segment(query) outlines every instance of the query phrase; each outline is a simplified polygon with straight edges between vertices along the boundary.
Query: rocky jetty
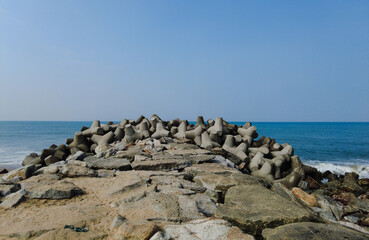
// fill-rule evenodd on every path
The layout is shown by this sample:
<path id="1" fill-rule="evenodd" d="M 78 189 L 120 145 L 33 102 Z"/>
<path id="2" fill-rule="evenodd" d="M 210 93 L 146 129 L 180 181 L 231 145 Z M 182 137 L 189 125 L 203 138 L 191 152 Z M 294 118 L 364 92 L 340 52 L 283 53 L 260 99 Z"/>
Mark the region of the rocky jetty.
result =
<path id="1" fill-rule="evenodd" d="M 0 174 L 0 239 L 147 239 L 154 240 L 189 239 L 369 239 L 369 179 L 359 179 L 358 174 L 348 173 L 344 176 L 338 176 L 329 172 L 321 173 L 317 169 L 303 165 L 292 146 L 286 143 L 279 143 L 270 137 L 258 136 L 256 127 L 248 122 L 243 126 L 234 125 L 219 118 L 205 122 L 203 117 L 198 117 L 196 124 L 180 119 L 165 121 L 155 114 L 149 119 L 141 116 L 136 120 L 124 120 L 119 123 L 110 122 L 105 125 L 95 120 L 90 127 L 84 127 L 64 144 L 51 146 L 40 153 L 32 153 L 23 160 L 23 167 L 8 172 L 3 169 Z"/>

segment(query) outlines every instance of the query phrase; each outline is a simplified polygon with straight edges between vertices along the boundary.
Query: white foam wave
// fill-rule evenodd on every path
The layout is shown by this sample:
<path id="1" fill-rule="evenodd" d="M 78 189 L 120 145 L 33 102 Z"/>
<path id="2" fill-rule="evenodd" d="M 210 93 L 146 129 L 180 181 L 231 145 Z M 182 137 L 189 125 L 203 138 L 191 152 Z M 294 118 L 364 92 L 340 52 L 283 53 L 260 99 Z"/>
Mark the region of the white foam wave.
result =
<path id="1" fill-rule="evenodd" d="M 369 163 L 363 164 L 345 163 L 333 163 L 314 161 L 306 161 L 306 165 L 308 165 L 317 168 L 320 172 L 330 171 L 335 174 L 344 175 L 346 171 L 347 172 L 353 172 L 357 173 L 360 177 L 361 178 L 369 178 Z"/>

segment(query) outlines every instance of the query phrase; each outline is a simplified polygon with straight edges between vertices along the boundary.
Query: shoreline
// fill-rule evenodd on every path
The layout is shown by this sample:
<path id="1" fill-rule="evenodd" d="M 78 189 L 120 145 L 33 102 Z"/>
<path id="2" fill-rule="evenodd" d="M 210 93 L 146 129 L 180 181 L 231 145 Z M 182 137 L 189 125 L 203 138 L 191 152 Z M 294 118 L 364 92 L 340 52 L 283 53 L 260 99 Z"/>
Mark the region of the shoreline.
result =
<path id="1" fill-rule="evenodd" d="M 118 124 L 102 124 L 95 120 L 90 127 L 84 127 L 64 144 L 43 149 L 40 154 L 30 153 L 23 162 L 25 166 L 1 175 L 0 188 L 0 213 L 5 220 L 0 223 L 0 237 L 18 236 L 22 237 L 37 233 L 44 239 L 56 239 L 61 236 L 73 239 L 82 239 L 93 236 L 97 239 L 117 237 L 124 239 L 178 239 L 178 233 L 190 240 L 194 234 L 204 240 L 209 238 L 220 239 L 272 239 L 278 238 L 309 240 L 320 234 L 322 239 L 338 239 L 343 236 L 349 239 L 366 239 L 369 235 L 369 179 L 359 179 L 359 174 L 349 173 L 339 176 L 328 171 L 323 173 L 313 167 L 303 164 L 298 155 L 294 155 L 294 148 L 288 143 L 280 144 L 270 137 L 259 137 L 255 126 L 248 122 L 243 126 L 232 125 L 221 118 L 204 123 L 203 118 L 199 117 L 196 125 L 184 120 L 175 119 L 167 122 L 154 115 L 149 119 L 141 116 L 136 120 L 124 120 Z M 14 219 L 14 214 L 20 218 Z"/>

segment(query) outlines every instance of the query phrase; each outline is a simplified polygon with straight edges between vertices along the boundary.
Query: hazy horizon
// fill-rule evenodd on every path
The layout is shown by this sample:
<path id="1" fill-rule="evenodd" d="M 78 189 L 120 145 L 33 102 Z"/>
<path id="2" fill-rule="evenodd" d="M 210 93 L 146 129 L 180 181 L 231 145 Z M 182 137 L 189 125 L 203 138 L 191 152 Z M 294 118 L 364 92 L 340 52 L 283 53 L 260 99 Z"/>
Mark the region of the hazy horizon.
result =
<path id="1" fill-rule="evenodd" d="M 369 122 L 369 1 L 200 1 L 70 1 L 41 0 L 27 1 L 0 0 L 0 121 L 78 121 L 136 119 L 140 114 L 150 117 L 154 112 L 166 120 L 177 118 L 195 121 L 197 115 L 203 115 L 205 119 L 221 117 L 228 121 L 277 122 Z"/>

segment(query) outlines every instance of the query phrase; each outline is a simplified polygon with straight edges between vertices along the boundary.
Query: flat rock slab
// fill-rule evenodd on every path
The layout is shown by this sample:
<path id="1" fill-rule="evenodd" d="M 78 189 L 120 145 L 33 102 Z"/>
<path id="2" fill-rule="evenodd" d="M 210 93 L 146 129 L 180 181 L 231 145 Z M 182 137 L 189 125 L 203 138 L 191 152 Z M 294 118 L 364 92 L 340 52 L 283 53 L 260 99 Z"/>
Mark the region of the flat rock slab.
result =
<path id="1" fill-rule="evenodd" d="M 195 164 L 185 169 L 186 172 L 199 173 L 221 173 L 228 172 L 242 174 L 240 171 L 234 168 L 232 168 L 216 163 L 205 163 L 201 164 Z"/>
<path id="2" fill-rule="evenodd" d="M 173 194 L 168 194 L 152 192 L 145 197 L 137 201 L 133 202 L 128 202 L 120 205 L 120 214 L 125 217 L 130 221 L 140 221 L 144 220 L 155 221 L 164 221 L 175 222 L 188 221 L 206 217 L 198 209 L 196 200 L 189 196 Z"/>
<path id="3" fill-rule="evenodd" d="M 211 151 L 210 151 L 203 149 L 178 149 L 176 150 L 166 150 L 165 153 L 167 153 L 171 155 L 180 155 L 185 156 L 190 155 L 207 154 L 211 154 Z"/>
<path id="4" fill-rule="evenodd" d="M 84 160 L 90 168 L 99 169 L 106 169 L 110 170 L 115 169 L 122 171 L 130 170 L 132 169 L 131 164 L 129 160 L 124 158 L 105 158 L 88 157 L 84 159 Z"/>
<path id="5" fill-rule="evenodd" d="M 225 205 L 219 206 L 215 213 L 215 217 L 222 218 L 231 222 L 245 231 L 245 232 L 255 236 L 261 234 L 262 230 L 266 228 L 275 227 L 285 224 L 297 222 L 309 221 L 311 217 L 308 211 L 299 207 L 294 203 L 269 190 L 263 186 L 258 184 L 251 185 L 242 185 L 231 187 L 227 192 L 225 196 Z"/>
<path id="6" fill-rule="evenodd" d="M 67 164 L 61 167 L 60 166 L 60 171 L 63 175 L 65 177 L 95 177 L 97 176 L 97 172 L 95 170 L 85 167 L 71 164 Z"/>
<path id="7" fill-rule="evenodd" d="M 265 240 L 288 240 L 292 239 L 307 240 L 312 240 L 310 239 L 319 240 L 334 240 L 341 239 L 360 240 L 369 239 L 369 235 L 362 233 L 334 224 L 330 224 L 307 222 L 302 223 L 294 223 L 281 226 L 277 227 L 273 229 L 267 228 L 262 231 L 262 235 Z"/>
<path id="8" fill-rule="evenodd" d="M 178 225 L 168 225 L 164 227 L 164 235 L 167 239 L 186 240 L 206 240 L 210 239 L 235 240 L 242 240 L 240 239 L 248 240 L 252 240 L 256 239 L 252 236 L 244 233 L 237 227 L 232 227 L 231 224 L 224 220 L 218 219 L 205 218 L 192 221 L 184 224 Z"/>
<path id="9" fill-rule="evenodd" d="M 160 170 L 169 171 L 183 169 L 191 165 L 191 161 L 183 159 L 163 159 L 163 160 L 143 161 L 134 161 L 132 164 L 132 168 L 135 170 L 151 170 L 156 171 Z"/>
<path id="10" fill-rule="evenodd" d="M 24 183 L 23 185 L 24 189 L 28 192 L 28 197 L 32 199 L 68 199 L 73 197 L 79 195 L 83 194 L 83 191 L 78 187 L 74 184 L 65 180 L 61 180 L 63 181 L 54 181 L 43 183 L 32 182 Z"/>
<path id="11" fill-rule="evenodd" d="M 26 194 L 26 191 L 22 190 L 19 190 L 19 191 L 8 195 L 3 201 L 0 205 L 0 208 L 8 209 L 14 207 L 20 203 L 24 198 Z"/>

